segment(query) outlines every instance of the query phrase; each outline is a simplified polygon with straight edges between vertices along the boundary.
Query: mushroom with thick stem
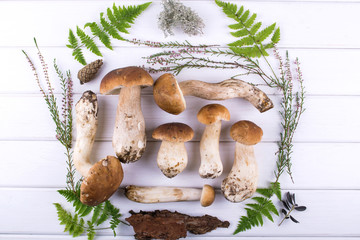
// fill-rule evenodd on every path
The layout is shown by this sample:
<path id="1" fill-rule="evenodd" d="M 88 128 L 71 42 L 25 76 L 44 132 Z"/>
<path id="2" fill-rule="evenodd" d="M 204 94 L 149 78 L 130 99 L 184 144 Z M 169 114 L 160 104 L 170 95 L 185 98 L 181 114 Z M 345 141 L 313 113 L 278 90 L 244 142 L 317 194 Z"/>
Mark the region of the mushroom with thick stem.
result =
<path id="1" fill-rule="evenodd" d="M 261 112 L 264 112 L 274 107 L 270 98 L 261 90 L 253 85 L 238 79 L 230 79 L 215 83 L 209 83 L 197 80 L 189 80 L 178 83 L 174 76 L 170 73 L 166 73 L 159 77 L 155 83 L 153 89 L 154 100 L 160 108 L 169 113 L 174 114 L 179 114 L 186 109 L 186 104 L 184 96 L 193 96 L 209 100 L 224 100 L 238 97 L 239 98 L 243 98 L 247 100 Z"/>
<path id="2" fill-rule="evenodd" d="M 221 120 L 230 121 L 230 114 L 227 108 L 222 105 L 218 104 L 209 104 L 200 109 L 197 115 L 198 121 L 206 125 L 205 129 L 202 136 L 200 143 L 200 150 L 201 164 L 199 169 L 199 173 L 202 178 L 215 178 L 221 175 L 223 169 L 223 165 L 220 157 L 219 148 L 219 141 L 221 129 Z"/>
<path id="3" fill-rule="evenodd" d="M 258 172 L 257 163 L 255 158 L 253 145 L 257 144 L 262 139 L 263 132 L 261 128 L 252 122 L 244 120 L 236 123 L 231 127 L 230 132 L 231 137 L 236 141 L 235 152 L 235 157 L 232 169 L 227 177 L 222 181 L 221 189 L 226 199 L 232 202 L 240 202 L 252 196 L 256 192 L 258 177 Z"/>
<path id="4" fill-rule="evenodd" d="M 187 153 L 184 142 L 188 141 L 192 139 L 194 134 L 193 129 L 184 123 L 170 123 L 164 124 L 156 128 L 153 132 L 152 137 L 155 139 L 163 140 L 162 141 L 157 157 L 157 162 L 158 166 L 162 172 L 166 177 L 170 178 L 174 177 L 185 169 L 187 165 L 188 159 Z"/>
<path id="5" fill-rule="evenodd" d="M 213 187 L 209 185 L 204 185 L 202 189 L 194 188 L 168 187 L 143 187 L 131 185 L 125 188 L 125 194 L 128 199 L 136 202 L 143 203 L 157 203 L 166 202 L 189 201 L 200 201 L 201 205 L 204 207 L 210 206 L 214 201 L 215 197 L 215 191 Z"/>
<path id="6" fill-rule="evenodd" d="M 139 67 L 126 67 L 113 70 L 105 75 L 100 84 L 100 94 L 119 94 L 119 98 L 117 108 L 113 138 L 113 147 L 117 156 L 121 162 L 126 163 L 134 162 L 141 158 L 145 150 L 146 145 L 145 122 L 141 109 L 141 88 L 153 85 L 153 78 L 143 69 Z"/>
<path id="7" fill-rule="evenodd" d="M 97 120 L 98 106 L 96 94 L 90 91 L 85 91 L 75 107 L 76 117 L 76 129 L 77 133 L 73 156 L 74 165 L 76 169 L 84 178 L 80 190 L 80 201 L 86 205 L 95 206 L 107 200 L 117 190 L 121 183 L 123 178 L 123 170 L 120 162 L 116 157 L 108 156 L 93 165 L 90 160 L 90 156 L 95 138 L 97 127 Z"/>

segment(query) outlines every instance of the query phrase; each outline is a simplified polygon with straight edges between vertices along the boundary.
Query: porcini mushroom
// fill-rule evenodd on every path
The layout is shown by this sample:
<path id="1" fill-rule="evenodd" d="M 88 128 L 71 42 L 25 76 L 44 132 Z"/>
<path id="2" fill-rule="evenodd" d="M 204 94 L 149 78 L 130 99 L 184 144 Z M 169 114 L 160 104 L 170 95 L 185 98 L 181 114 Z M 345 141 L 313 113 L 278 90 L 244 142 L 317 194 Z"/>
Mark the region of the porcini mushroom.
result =
<path id="1" fill-rule="evenodd" d="M 210 206 L 213 202 L 215 198 L 215 191 L 212 186 L 208 185 L 204 185 L 202 189 L 192 188 L 165 187 L 143 187 L 131 185 L 125 188 L 125 194 L 128 199 L 136 202 L 143 203 L 155 203 L 166 202 L 189 201 L 196 201 L 200 200 L 201 205 L 204 207 Z"/>
<path id="2" fill-rule="evenodd" d="M 197 115 L 198 121 L 206 125 L 205 129 L 200 142 L 200 150 L 201 164 L 199 169 L 199 173 L 202 178 L 215 178 L 221 175 L 223 168 L 222 162 L 220 157 L 219 148 L 219 141 L 221 129 L 221 120 L 230 121 L 230 114 L 227 108 L 219 104 L 209 104 L 200 109 Z"/>
<path id="3" fill-rule="evenodd" d="M 241 80 L 235 79 L 230 79 L 215 83 L 209 83 L 197 80 L 189 80 L 178 83 L 174 76 L 170 73 L 166 73 L 159 77 L 155 83 L 153 89 L 154 100 L 160 108 L 169 113 L 174 114 L 179 114 L 186 109 L 186 104 L 184 96 L 193 96 L 209 100 L 224 100 L 238 97 L 239 98 L 243 98 L 248 101 L 261 112 L 264 112 L 274 107 L 273 104 L 269 97 L 257 87 Z"/>
<path id="4" fill-rule="evenodd" d="M 222 181 L 221 189 L 226 199 L 232 202 L 240 202 L 252 196 L 256 192 L 258 177 L 258 172 L 257 163 L 255 158 L 253 145 L 257 144 L 262 139 L 263 132 L 261 128 L 252 122 L 243 120 L 236 123 L 231 127 L 230 132 L 231 137 L 236 141 L 235 152 L 235 157 L 232 169 L 227 177 Z"/>
<path id="5" fill-rule="evenodd" d="M 188 141 L 192 139 L 194 134 L 193 129 L 184 123 L 170 123 L 164 124 L 156 128 L 153 132 L 152 137 L 155 139 L 163 140 L 162 141 L 157 157 L 157 162 L 158 166 L 164 175 L 170 178 L 174 177 L 185 169 L 187 165 L 188 159 L 187 153 L 184 142 Z"/>
<path id="6" fill-rule="evenodd" d="M 153 78 L 143 69 L 139 67 L 127 67 L 114 70 L 105 75 L 100 84 L 100 94 L 119 94 L 113 138 L 113 147 L 117 156 L 121 162 L 126 163 L 135 162 L 142 156 L 146 146 L 145 121 L 141 109 L 141 88 L 153 85 Z"/>
<path id="7" fill-rule="evenodd" d="M 77 133 L 75 146 L 74 148 L 73 161 L 76 169 L 84 178 L 80 190 L 80 201 L 86 205 L 95 206 L 106 200 L 117 190 L 121 183 L 123 178 L 123 170 L 120 162 L 117 158 L 110 156 L 101 160 L 93 165 L 90 160 L 90 156 L 95 138 L 97 127 L 97 119 L 98 107 L 96 94 L 90 91 L 85 91 L 75 107 L 76 117 L 76 129 Z"/>

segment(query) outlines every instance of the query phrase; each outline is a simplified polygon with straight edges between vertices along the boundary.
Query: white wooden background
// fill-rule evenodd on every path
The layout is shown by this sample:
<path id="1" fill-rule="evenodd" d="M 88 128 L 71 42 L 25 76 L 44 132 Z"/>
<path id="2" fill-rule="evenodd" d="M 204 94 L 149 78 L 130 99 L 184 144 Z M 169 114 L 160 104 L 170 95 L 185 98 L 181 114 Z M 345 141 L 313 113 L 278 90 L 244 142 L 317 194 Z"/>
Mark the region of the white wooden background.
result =
<path id="1" fill-rule="evenodd" d="M 309 0 L 305 1 L 287 0 L 248 0 L 236 2 L 258 13 L 258 18 L 268 25 L 276 21 L 281 28 L 282 38 L 279 47 L 282 52 L 288 48 L 291 57 L 299 57 L 302 63 L 307 94 L 305 112 L 294 140 L 293 169 L 294 185 L 285 173 L 281 180 L 284 191 L 296 192 L 297 202 L 309 208 L 305 213 L 293 213 L 301 224 L 294 224 L 288 221 L 278 228 L 279 218 L 275 218 L 275 224 L 268 221 L 264 222 L 264 227 L 242 233 L 232 238 L 271 239 L 286 239 L 292 237 L 300 239 L 355 239 L 360 237 L 360 176 L 359 172 L 360 124 L 360 75 L 359 71 L 360 43 L 359 38 L 360 0 Z M 102 48 L 105 63 L 97 80 L 85 85 L 80 85 L 75 76 L 81 65 L 73 60 L 70 52 L 66 47 L 68 29 L 99 18 L 99 13 L 112 5 L 112 1 L 0 1 L 0 77 L 0 239 L 71 239 L 59 224 L 52 202 L 66 203 L 55 190 L 65 187 L 65 158 L 62 147 L 54 138 L 54 126 L 21 49 L 26 50 L 39 67 L 33 42 L 35 36 L 50 66 L 55 57 L 63 70 L 70 69 L 74 77 L 75 102 L 83 91 L 90 89 L 98 93 L 101 76 L 115 68 L 146 63 L 140 57 L 155 53 L 156 49 L 134 46 L 114 41 L 115 52 Z M 196 112 L 209 101 L 187 97 L 188 109 L 179 116 L 173 116 L 162 111 L 153 103 L 151 88 L 144 90 L 142 106 L 145 117 L 149 143 L 144 157 L 136 163 L 124 166 L 125 176 L 123 184 L 183 186 L 201 187 L 206 182 L 219 188 L 221 181 L 230 170 L 233 160 L 234 144 L 229 137 L 229 127 L 240 119 L 250 119 L 264 129 L 263 141 L 255 147 L 260 176 L 259 186 L 264 187 L 274 178 L 276 142 L 279 138 L 279 96 L 266 89 L 276 104 L 275 110 L 261 114 L 247 102 L 237 99 L 221 102 L 231 110 L 231 121 L 223 124 L 220 147 L 224 165 L 224 174 L 217 180 L 205 180 L 198 177 L 199 158 L 198 147 L 203 127 L 196 119 Z M 213 1 L 201 0 L 197 1 L 189 0 L 183 2 L 196 10 L 205 21 L 206 25 L 203 36 L 190 38 L 180 33 L 173 37 L 164 38 L 156 23 L 157 16 L 161 9 L 160 0 L 154 0 L 152 5 L 139 17 L 131 30 L 131 37 L 147 40 L 189 40 L 194 43 L 216 43 L 222 46 L 233 40 L 226 26 L 231 23 Z M 173 121 L 188 123 L 195 131 L 194 140 L 186 144 L 190 161 L 188 167 L 182 174 L 171 180 L 163 176 L 156 166 L 156 154 L 160 144 L 151 138 L 151 132 L 157 125 Z M 244 214 L 244 203 L 236 204 L 227 202 L 218 191 L 215 203 L 207 208 L 201 208 L 197 202 L 144 205 L 128 201 L 119 190 L 112 199 L 113 203 L 120 208 L 125 217 L 129 217 L 128 210 L 170 209 L 194 215 L 210 214 L 231 222 L 229 229 L 219 229 L 206 235 L 209 239 L 231 238 L 239 217 Z M 99 128 L 94 149 L 93 162 L 112 153 L 111 140 L 117 98 L 113 96 L 99 96 L 100 114 Z M 179 75 L 178 80 L 195 79 L 217 82 L 234 75 L 235 71 L 188 70 Z M 121 226 L 117 239 L 133 239 L 132 228 Z M 97 239 L 113 239 L 111 231 L 105 231 Z M 117 5 L 140 3 L 144 1 L 116 1 Z M 56 92 L 60 94 L 58 84 L 54 84 Z M 190 237 L 204 240 L 204 236 L 194 236 Z M 52 80 L 56 82 L 57 78 L 52 74 Z"/>

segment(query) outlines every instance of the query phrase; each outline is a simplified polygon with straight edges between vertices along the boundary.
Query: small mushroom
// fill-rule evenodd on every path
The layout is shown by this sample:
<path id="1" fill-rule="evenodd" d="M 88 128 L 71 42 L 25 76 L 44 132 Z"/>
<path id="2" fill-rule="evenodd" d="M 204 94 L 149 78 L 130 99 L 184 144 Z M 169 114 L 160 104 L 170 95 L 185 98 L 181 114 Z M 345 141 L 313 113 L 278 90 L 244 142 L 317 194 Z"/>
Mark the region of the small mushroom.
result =
<path id="1" fill-rule="evenodd" d="M 198 121 L 206 125 L 205 129 L 200 142 L 200 148 L 201 164 L 199 169 L 199 173 L 202 178 L 215 178 L 221 175 L 223 167 L 219 151 L 219 141 L 221 129 L 221 120 L 230 121 L 230 114 L 227 108 L 219 104 L 209 104 L 200 109 L 197 115 Z"/>
<path id="2" fill-rule="evenodd" d="M 200 200 L 201 205 L 204 207 L 210 206 L 214 202 L 215 196 L 215 191 L 213 187 L 209 185 L 204 185 L 202 189 L 192 188 L 163 187 L 143 187 L 131 185 L 126 187 L 125 192 L 126 197 L 130 200 L 141 203 L 155 203 L 166 202 L 189 201 L 196 201 Z"/>
<path id="3" fill-rule="evenodd" d="M 121 183 L 123 178 L 123 170 L 120 162 L 117 158 L 110 156 L 101 160 L 93 165 L 90 160 L 90 156 L 95 138 L 97 127 L 97 119 L 98 107 L 96 94 L 90 91 L 85 91 L 75 107 L 76 117 L 76 128 L 77 132 L 76 141 L 74 149 L 73 160 L 75 168 L 84 178 L 80 190 L 80 201 L 86 205 L 95 206 L 107 200 L 117 190 Z"/>
<path id="4" fill-rule="evenodd" d="M 153 89 L 154 100 L 160 108 L 169 113 L 177 115 L 184 111 L 186 108 L 186 104 L 184 96 L 193 96 L 209 100 L 224 100 L 238 97 L 239 98 L 243 98 L 248 101 L 261 112 L 264 112 L 274 107 L 270 98 L 258 88 L 253 85 L 238 79 L 230 79 L 215 83 L 209 83 L 197 80 L 189 80 L 178 83 L 174 76 L 170 73 L 166 73 L 159 77 L 155 83 Z"/>
<path id="5" fill-rule="evenodd" d="M 174 177 L 185 169 L 187 165 L 188 159 L 187 153 L 184 142 L 186 142 L 192 139 L 194 134 L 193 129 L 184 123 L 170 123 L 164 124 L 156 128 L 153 132 L 152 137 L 155 139 L 163 140 L 162 141 L 157 157 L 157 162 L 158 166 L 164 175 L 170 178 Z"/>
<path id="6" fill-rule="evenodd" d="M 153 78 L 143 69 L 139 67 L 126 67 L 122 68 L 116 69 L 108 73 L 102 80 L 100 86 L 100 94 L 119 94 L 113 138 L 113 147 L 117 156 L 121 162 L 126 163 L 134 162 L 141 158 L 145 150 L 146 145 L 145 122 L 141 108 L 141 88 L 153 85 Z"/>
<path id="7" fill-rule="evenodd" d="M 231 126 L 230 133 L 231 137 L 236 141 L 235 152 L 235 158 L 233 166 L 228 176 L 222 181 L 221 189 L 226 199 L 232 202 L 240 202 L 252 196 L 256 192 L 258 177 L 258 172 L 257 163 L 255 158 L 253 145 L 257 144 L 261 140 L 263 133 L 262 129 L 252 122 L 248 121 L 240 121 Z"/>

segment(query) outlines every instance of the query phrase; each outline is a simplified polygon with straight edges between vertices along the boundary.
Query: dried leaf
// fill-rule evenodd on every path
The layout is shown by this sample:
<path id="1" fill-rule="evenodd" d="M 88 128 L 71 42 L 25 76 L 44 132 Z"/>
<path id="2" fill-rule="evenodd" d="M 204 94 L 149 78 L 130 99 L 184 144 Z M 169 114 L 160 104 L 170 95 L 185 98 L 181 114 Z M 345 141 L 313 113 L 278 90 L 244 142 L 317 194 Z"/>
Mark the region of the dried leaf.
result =
<path id="1" fill-rule="evenodd" d="M 284 209 L 282 209 L 281 212 L 285 215 L 287 215 L 287 211 Z"/>
<path id="2" fill-rule="evenodd" d="M 290 210 L 290 206 L 289 206 L 288 202 L 287 202 L 283 200 L 282 201 L 282 202 L 284 206 L 287 210 Z"/>
<path id="3" fill-rule="evenodd" d="M 298 206 L 300 207 L 295 207 L 295 210 L 300 211 L 305 211 L 306 209 L 306 207 L 304 206 Z"/>
<path id="4" fill-rule="evenodd" d="M 295 219 L 295 217 L 294 219 L 291 215 L 290 218 L 293 222 L 298 223 L 300 222 Z"/>
<path id="5" fill-rule="evenodd" d="M 294 203 L 296 203 L 295 198 L 295 194 L 296 193 L 292 194 L 292 199 Z"/>
<path id="6" fill-rule="evenodd" d="M 286 197 L 287 197 L 287 201 L 290 202 L 293 206 L 294 203 L 291 195 L 290 192 L 287 192 Z"/>

